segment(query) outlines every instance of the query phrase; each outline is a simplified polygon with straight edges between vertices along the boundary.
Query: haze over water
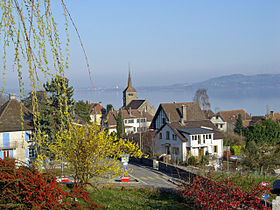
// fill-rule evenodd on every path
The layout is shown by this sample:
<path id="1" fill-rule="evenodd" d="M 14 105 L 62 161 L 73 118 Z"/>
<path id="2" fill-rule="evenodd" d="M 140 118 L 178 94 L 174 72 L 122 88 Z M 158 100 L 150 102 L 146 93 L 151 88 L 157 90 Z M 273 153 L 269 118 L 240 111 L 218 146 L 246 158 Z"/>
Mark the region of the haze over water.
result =
<path id="1" fill-rule="evenodd" d="M 229 97 L 225 98 L 212 97 L 209 95 L 211 106 L 211 110 L 214 112 L 225 110 L 230 110 L 243 109 L 250 114 L 254 115 L 254 116 L 266 114 L 267 109 L 267 105 L 270 110 L 274 110 L 276 112 L 280 112 L 280 98 L 276 97 L 264 98 L 266 99 L 253 97 L 234 98 Z M 138 89 L 136 88 L 138 96 L 138 99 L 148 99 L 153 106 L 157 109 L 160 103 L 181 102 L 192 102 L 195 93 L 190 91 L 165 91 L 158 90 L 150 91 Z M 101 90 L 79 89 L 75 89 L 74 96 L 75 100 L 87 100 L 96 103 L 100 101 L 105 108 L 107 104 L 112 104 L 115 109 L 119 109 L 122 105 L 122 89 L 110 90 Z"/>

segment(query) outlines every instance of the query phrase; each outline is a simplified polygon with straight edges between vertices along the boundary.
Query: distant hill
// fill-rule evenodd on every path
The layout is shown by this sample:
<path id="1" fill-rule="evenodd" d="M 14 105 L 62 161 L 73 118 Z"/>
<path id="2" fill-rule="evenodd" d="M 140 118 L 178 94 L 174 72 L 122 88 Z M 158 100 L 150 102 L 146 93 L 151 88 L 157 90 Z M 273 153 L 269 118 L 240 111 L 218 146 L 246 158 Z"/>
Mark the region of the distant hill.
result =
<path id="1" fill-rule="evenodd" d="M 207 88 L 209 96 L 218 97 L 236 97 L 240 98 L 245 97 L 256 97 L 260 98 L 271 97 L 280 97 L 280 74 L 263 74 L 251 75 L 235 74 L 231 74 L 233 75 L 228 75 L 214 78 L 201 82 L 190 84 L 189 83 L 177 84 L 168 86 L 146 87 L 138 88 L 141 89 L 157 90 L 182 91 L 194 91 L 200 88 Z"/>

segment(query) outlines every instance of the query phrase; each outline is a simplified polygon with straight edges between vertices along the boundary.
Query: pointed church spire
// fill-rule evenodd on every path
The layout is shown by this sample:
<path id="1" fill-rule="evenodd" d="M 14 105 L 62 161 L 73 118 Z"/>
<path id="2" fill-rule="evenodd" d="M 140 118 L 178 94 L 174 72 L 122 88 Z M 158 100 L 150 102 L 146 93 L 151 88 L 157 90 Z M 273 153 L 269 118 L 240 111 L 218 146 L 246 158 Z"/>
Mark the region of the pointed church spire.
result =
<path id="1" fill-rule="evenodd" d="M 133 87 L 132 84 L 131 75 L 130 64 L 127 65 L 129 65 L 128 68 L 129 72 L 128 81 L 128 87 Z"/>

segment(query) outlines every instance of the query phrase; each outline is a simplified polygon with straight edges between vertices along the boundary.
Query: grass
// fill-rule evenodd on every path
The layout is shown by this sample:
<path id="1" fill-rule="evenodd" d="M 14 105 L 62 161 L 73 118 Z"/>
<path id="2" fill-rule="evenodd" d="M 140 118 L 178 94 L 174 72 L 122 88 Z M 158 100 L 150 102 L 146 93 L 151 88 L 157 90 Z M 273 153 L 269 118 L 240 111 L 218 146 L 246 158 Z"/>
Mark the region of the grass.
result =
<path id="1" fill-rule="evenodd" d="M 92 190 L 88 191 L 92 194 L 92 202 L 102 205 L 107 209 L 149 209 L 165 209 L 172 210 L 189 209 L 185 203 L 184 199 L 177 195 L 175 195 L 169 192 L 164 192 L 155 190 L 147 189 L 102 189 L 98 190 Z"/>

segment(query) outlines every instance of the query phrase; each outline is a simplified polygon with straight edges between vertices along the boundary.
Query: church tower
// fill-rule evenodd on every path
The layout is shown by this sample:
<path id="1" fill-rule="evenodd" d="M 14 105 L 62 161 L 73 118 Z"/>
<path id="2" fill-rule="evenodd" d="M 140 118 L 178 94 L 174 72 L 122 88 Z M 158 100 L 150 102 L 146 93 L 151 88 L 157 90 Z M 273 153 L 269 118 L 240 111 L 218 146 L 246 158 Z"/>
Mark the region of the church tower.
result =
<path id="1" fill-rule="evenodd" d="M 123 91 L 123 107 L 127 106 L 132 100 L 137 100 L 137 93 L 135 89 L 133 88 L 131 78 L 131 73 L 129 69 L 128 84 L 127 88 Z"/>

